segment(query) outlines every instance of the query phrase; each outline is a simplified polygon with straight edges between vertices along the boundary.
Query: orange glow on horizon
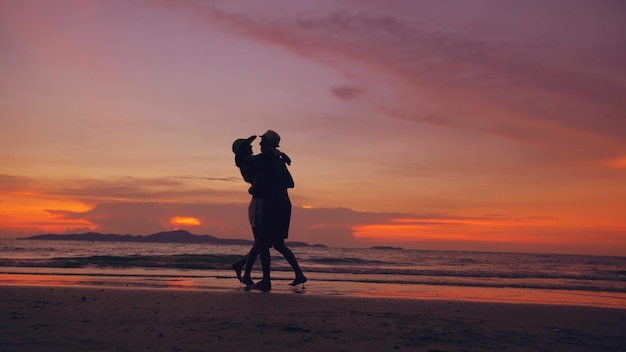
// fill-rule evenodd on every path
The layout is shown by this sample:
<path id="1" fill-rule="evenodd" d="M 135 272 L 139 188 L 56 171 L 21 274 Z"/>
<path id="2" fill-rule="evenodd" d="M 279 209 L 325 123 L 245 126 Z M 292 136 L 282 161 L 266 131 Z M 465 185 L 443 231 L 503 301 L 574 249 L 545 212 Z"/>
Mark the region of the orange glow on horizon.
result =
<path id="1" fill-rule="evenodd" d="M 421 219 L 397 218 L 386 224 L 372 224 L 352 227 L 354 237 L 361 239 L 392 240 L 400 240 L 404 241 L 419 240 L 469 241 L 518 242 L 524 242 L 537 239 L 522 233 L 502 235 L 502 230 L 494 230 L 494 228 L 507 229 L 529 227 L 536 225 L 538 221 L 526 221 L 506 219 Z M 550 226 L 548 221 L 542 220 L 542 226 Z"/>
<path id="2" fill-rule="evenodd" d="M 202 222 L 198 219 L 193 217 L 185 217 L 177 216 L 179 217 L 175 217 L 171 218 L 170 223 L 177 226 L 179 225 L 194 226 L 200 226 Z"/>
<path id="3" fill-rule="evenodd" d="M 34 192 L 10 192 L 4 196 L 3 200 L 0 204 L 0 210 L 2 225 L 3 229 L 10 232 L 31 235 L 41 233 L 47 233 L 66 232 L 71 229 L 91 230 L 95 230 L 97 226 L 85 219 L 73 218 L 69 218 L 60 213 L 53 212 L 53 210 L 61 209 L 64 211 L 78 213 L 88 211 L 91 207 L 83 203 L 71 200 L 61 199 L 51 197 L 45 194 Z"/>
<path id="4" fill-rule="evenodd" d="M 609 165 L 615 168 L 626 168 L 626 156 L 623 156 L 623 157 L 611 160 Z"/>
<path id="5" fill-rule="evenodd" d="M 501 226 L 508 226 L 519 225 L 524 222 L 508 219 L 465 219 L 461 218 L 457 219 L 422 219 L 400 218 L 391 220 L 395 223 L 404 224 L 439 224 L 462 225 L 478 225 Z"/>

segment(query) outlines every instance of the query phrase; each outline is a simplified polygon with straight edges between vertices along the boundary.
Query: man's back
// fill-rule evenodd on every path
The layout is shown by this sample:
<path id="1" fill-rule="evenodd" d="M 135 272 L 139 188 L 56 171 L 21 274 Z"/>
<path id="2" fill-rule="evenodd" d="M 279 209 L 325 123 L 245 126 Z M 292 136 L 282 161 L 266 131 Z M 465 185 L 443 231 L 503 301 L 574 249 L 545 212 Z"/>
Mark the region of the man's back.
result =
<path id="1" fill-rule="evenodd" d="M 272 151 L 263 151 L 262 153 L 252 157 L 253 163 L 256 168 L 256 174 L 251 192 L 255 197 L 266 198 L 274 194 L 283 192 L 288 188 L 294 188 L 294 181 L 282 158 L 277 154 Z"/>

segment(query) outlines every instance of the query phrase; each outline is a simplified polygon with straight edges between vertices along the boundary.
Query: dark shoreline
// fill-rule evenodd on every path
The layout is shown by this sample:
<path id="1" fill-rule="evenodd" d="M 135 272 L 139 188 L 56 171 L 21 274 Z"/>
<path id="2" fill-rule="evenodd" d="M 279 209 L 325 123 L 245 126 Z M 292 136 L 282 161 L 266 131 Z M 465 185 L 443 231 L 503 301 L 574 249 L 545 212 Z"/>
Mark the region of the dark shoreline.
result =
<path id="1" fill-rule="evenodd" d="M 254 242 L 250 240 L 240 239 L 224 239 L 209 235 L 198 235 L 182 230 L 162 232 L 149 235 L 134 235 L 128 234 L 124 235 L 114 234 L 104 234 L 91 232 L 80 234 L 45 234 L 19 238 L 21 240 L 41 240 L 64 241 L 111 242 L 155 243 L 178 243 L 201 244 L 238 245 L 252 245 Z M 287 245 L 294 247 L 317 247 L 326 248 L 327 246 L 320 244 L 316 244 L 312 245 L 304 242 L 292 242 L 288 241 Z"/>

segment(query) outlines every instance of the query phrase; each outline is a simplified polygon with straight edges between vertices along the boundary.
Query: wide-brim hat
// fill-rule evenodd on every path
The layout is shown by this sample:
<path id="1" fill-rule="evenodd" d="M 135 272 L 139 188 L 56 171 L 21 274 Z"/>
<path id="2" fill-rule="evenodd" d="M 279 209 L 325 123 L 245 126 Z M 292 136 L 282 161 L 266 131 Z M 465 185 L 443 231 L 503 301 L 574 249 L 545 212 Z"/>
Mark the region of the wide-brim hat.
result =
<path id="1" fill-rule="evenodd" d="M 281 139 L 279 135 L 275 131 L 271 130 L 267 130 L 262 136 L 261 134 L 262 140 L 262 142 L 266 142 L 269 145 L 273 147 L 279 147 L 280 139 Z"/>
<path id="2" fill-rule="evenodd" d="M 235 153 L 237 153 L 242 147 L 246 145 L 250 145 L 253 140 L 258 136 L 254 135 L 244 139 L 241 138 L 234 141 L 232 147 L 232 151 Z"/>

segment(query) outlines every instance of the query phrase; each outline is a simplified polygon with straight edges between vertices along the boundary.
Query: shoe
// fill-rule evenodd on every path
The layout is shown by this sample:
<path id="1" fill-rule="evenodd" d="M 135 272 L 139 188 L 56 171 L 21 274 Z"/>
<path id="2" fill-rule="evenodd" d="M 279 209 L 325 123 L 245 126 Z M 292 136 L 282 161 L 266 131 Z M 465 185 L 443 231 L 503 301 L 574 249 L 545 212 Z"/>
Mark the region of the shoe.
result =
<path id="1" fill-rule="evenodd" d="M 258 283 L 251 286 L 251 289 L 263 291 L 261 292 L 269 292 L 271 289 L 271 283 L 272 282 L 263 280 L 259 282 Z"/>
<path id="2" fill-rule="evenodd" d="M 288 284 L 291 286 L 296 286 L 300 284 L 304 284 L 307 280 L 307 278 L 303 275 L 299 275 L 294 279 L 292 283 Z"/>
<path id="3" fill-rule="evenodd" d="M 238 281 L 242 281 L 242 277 L 241 274 L 243 266 L 244 265 L 239 263 L 241 262 L 237 262 L 232 264 L 232 268 L 235 270 L 237 278 L 240 280 Z"/>
<path id="4" fill-rule="evenodd" d="M 251 287 L 255 285 L 251 278 L 249 277 L 243 277 L 240 281 L 246 285 L 247 287 Z"/>

